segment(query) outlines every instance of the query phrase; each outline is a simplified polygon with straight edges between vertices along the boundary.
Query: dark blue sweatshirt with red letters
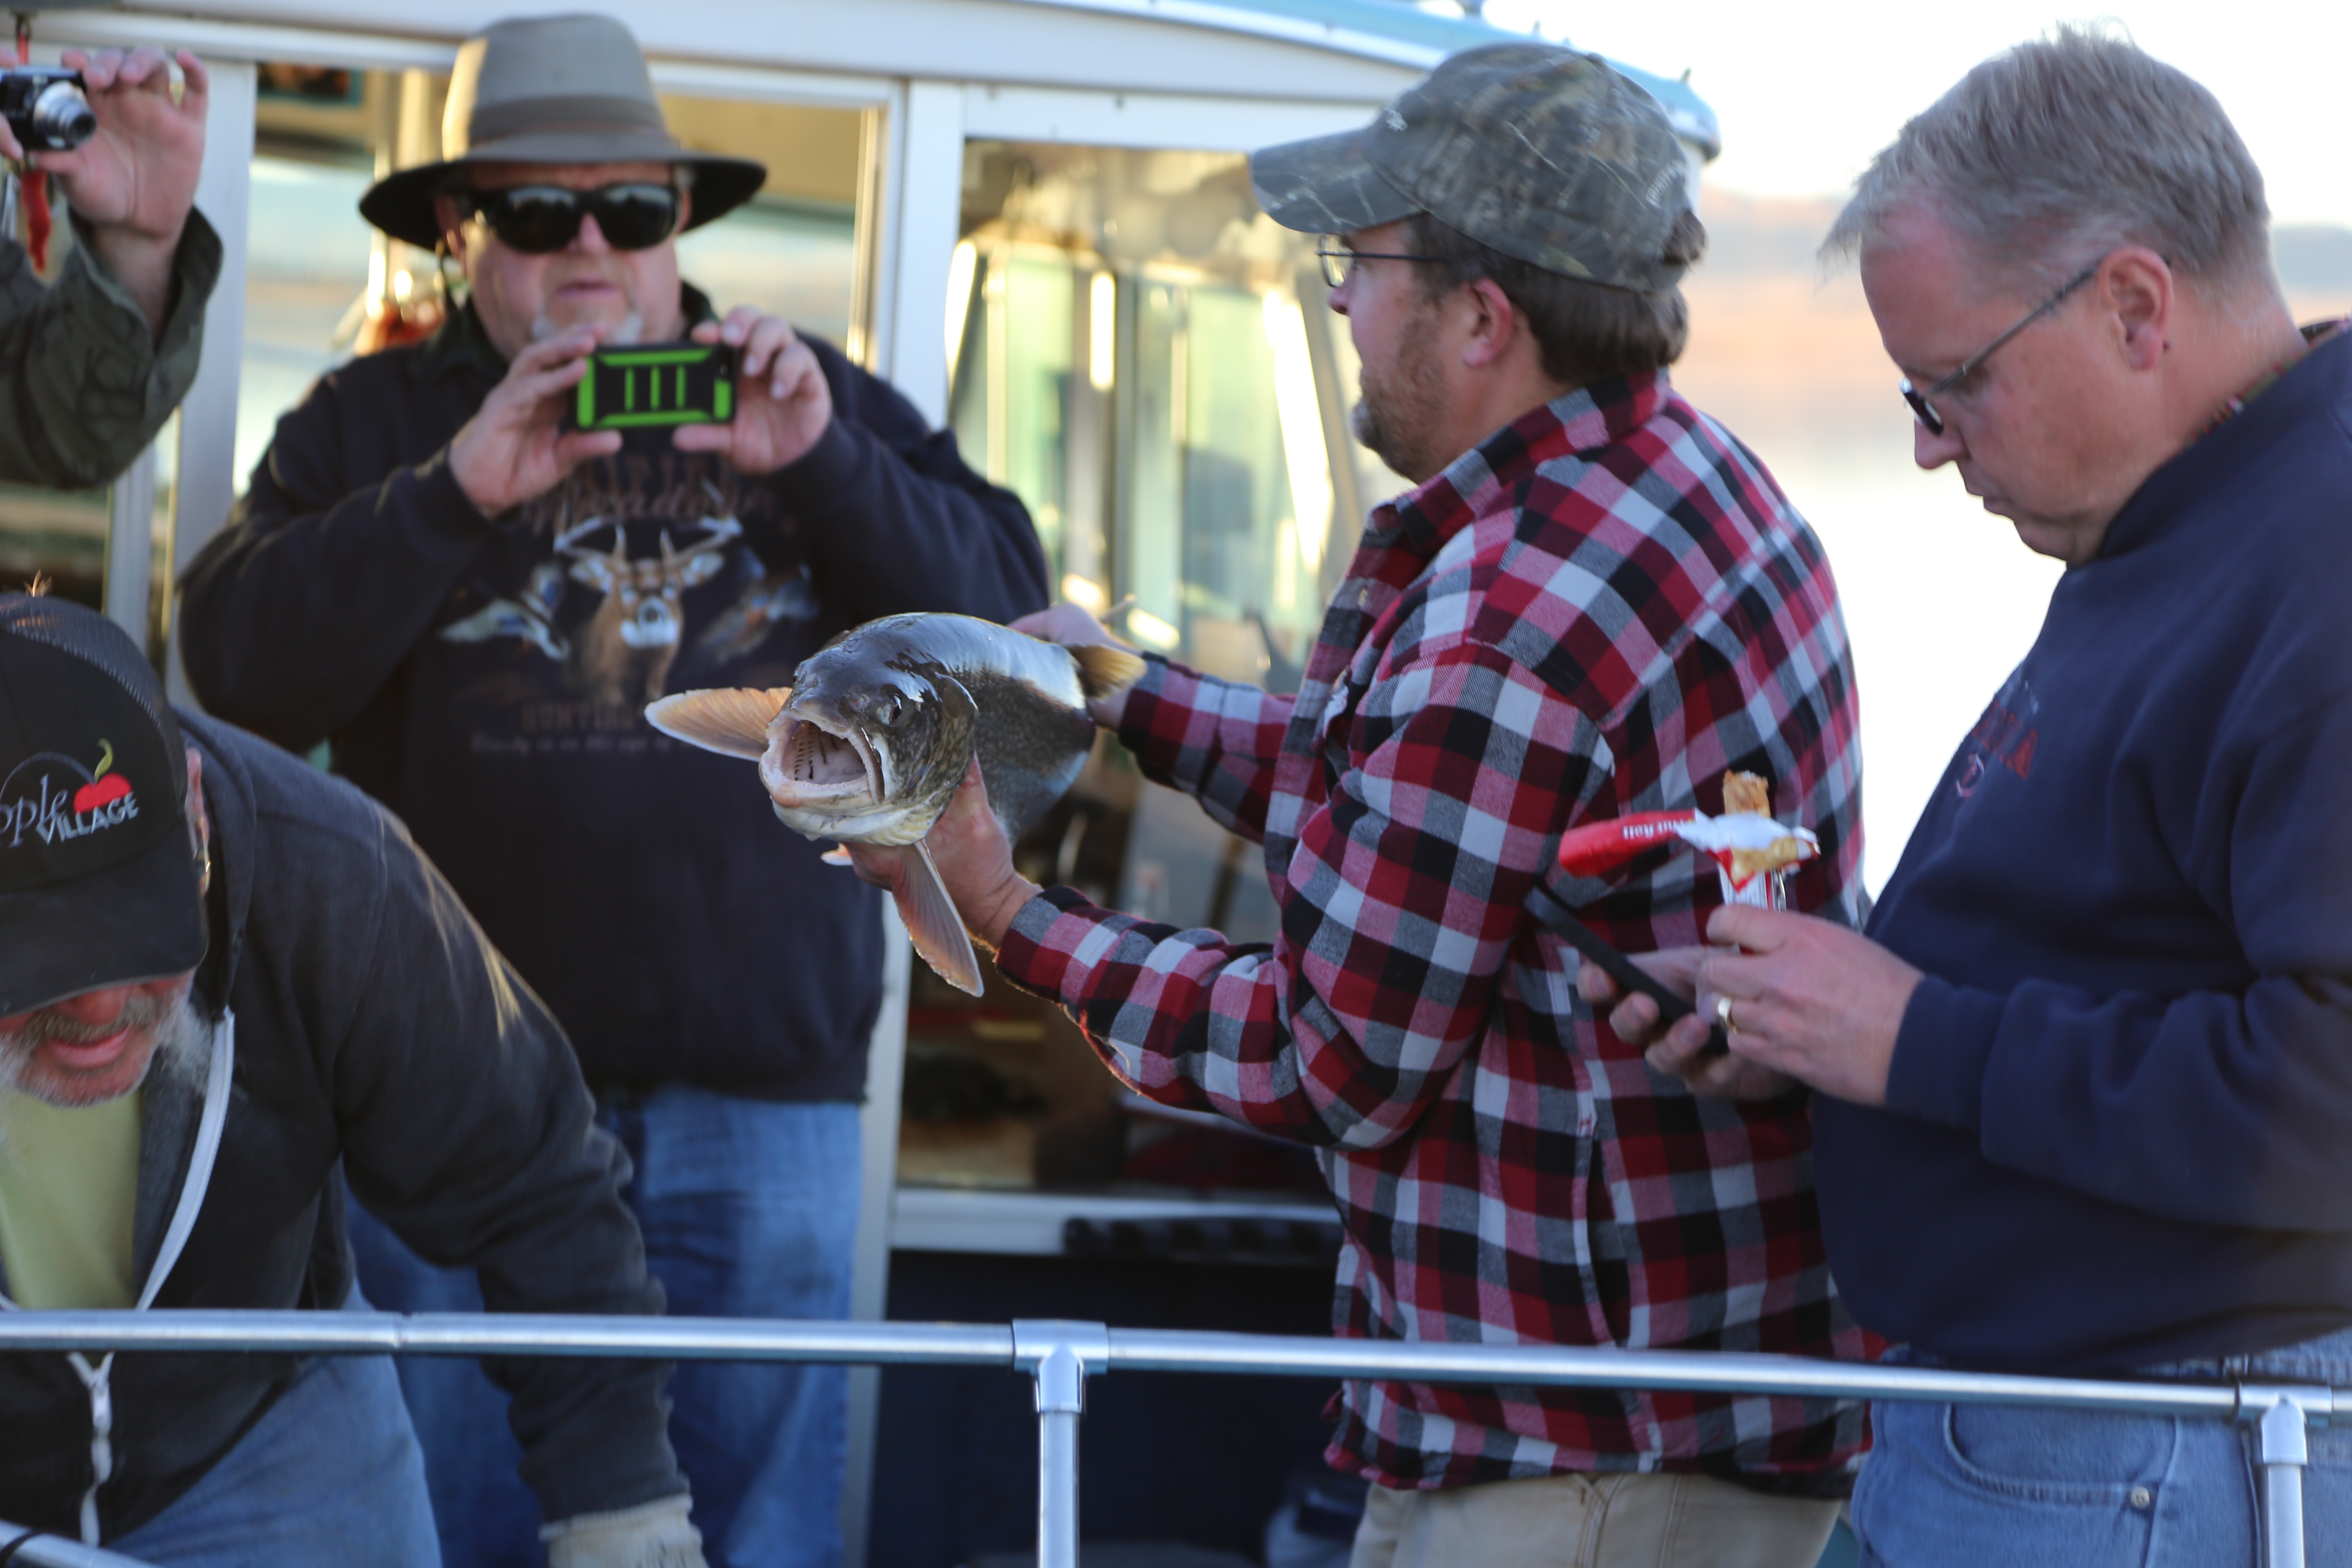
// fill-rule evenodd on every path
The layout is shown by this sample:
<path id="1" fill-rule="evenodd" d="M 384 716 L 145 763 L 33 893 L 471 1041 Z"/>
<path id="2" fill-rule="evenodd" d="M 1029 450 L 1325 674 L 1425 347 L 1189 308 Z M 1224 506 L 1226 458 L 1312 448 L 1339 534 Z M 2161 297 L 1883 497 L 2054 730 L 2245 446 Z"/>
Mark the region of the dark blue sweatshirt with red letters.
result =
<path id="1" fill-rule="evenodd" d="M 2276 1347 L 2352 1323 L 2352 341 L 2340 332 L 2148 479 L 2115 520 L 2096 559 L 2063 574 L 2034 647 L 1959 748 L 1873 917 L 1870 935 L 1927 973 L 1903 1018 L 1884 1110 L 1819 1100 L 1815 1169 L 1833 1274 L 1859 1321 L 1961 1365 L 2073 1373 Z"/>

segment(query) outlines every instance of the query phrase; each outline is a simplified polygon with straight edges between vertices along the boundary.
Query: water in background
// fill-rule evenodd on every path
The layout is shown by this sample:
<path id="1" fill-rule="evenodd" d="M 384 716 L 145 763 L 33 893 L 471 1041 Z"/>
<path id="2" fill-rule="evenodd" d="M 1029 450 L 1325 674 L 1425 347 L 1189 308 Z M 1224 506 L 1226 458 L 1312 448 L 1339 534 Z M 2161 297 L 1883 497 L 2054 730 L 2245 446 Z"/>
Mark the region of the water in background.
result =
<path id="1" fill-rule="evenodd" d="M 1986 513 L 1948 468 L 1923 474 L 1912 461 L 1912 426 L 1851 264 L 1824 272 L 1813 251 L 1837 212 L 1834 201 L 1757 201 L 1711 188 L 1700 204 L 1711 237 L 1706 258 L 1685 280 L 1693 322 L 1690 346 L 1673 375 L 1678 389 L 1758 453 L 1821 536 L 1832 559 L 1855 652 L 1862 702 L 1866 823 L 1865 881 L 1874 894 L 1891 872 L 1954 747 L 2032 641 L 2061 567 L 2021 545 L 2007 520 Z M 2276 255 L 2298 321 L 2352 313 L 2352 229 L 2282 229 Z"/>

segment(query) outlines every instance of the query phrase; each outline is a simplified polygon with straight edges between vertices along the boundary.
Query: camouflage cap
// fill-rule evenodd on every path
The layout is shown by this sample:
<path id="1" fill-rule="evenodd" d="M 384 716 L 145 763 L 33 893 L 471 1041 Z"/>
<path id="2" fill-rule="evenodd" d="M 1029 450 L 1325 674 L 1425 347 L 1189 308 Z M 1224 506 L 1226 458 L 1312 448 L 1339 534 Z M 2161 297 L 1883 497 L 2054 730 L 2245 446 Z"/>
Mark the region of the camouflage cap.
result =
<path id="1" fill-rule="evenodd" d="M 1662 108 L 1649 93 L 1597 58 L 1553 45 L 1514 42 L 1480 47 L 1449 57 L 1360 130 L 1263 149 L 1251 157 L 1251 177 L 1260 205 L 1277 224 L 1303 232 L 1344 234 L 1424 213 L 1497 251 L 1560 275 L 1645 293 L 1673 288 L 1685 266 L 1665 259 L 1666 244 L 1678 216 L 1690 209 L 1687 158 Z"/>

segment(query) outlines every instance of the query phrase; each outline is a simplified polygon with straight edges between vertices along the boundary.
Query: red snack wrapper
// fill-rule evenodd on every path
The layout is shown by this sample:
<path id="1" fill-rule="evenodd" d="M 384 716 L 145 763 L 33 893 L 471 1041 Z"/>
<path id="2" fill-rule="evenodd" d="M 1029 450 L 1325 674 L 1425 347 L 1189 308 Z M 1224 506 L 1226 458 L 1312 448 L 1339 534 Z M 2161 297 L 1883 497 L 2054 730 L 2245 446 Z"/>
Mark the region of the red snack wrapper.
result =
<path id="1" fill-rule="evenodd" d="M 1696 811 L 1643 813 L 1586 824 L 1563 834 L 1559 851 L 1559 863 L 1569 874 L 1580 877 L 1601 877 L 1662 842 L 1680 837 L 1680 828 L 1703 816 Z"/>
<path id="2" fill-rule="evenodd" d="M 1696 811 L 1643 813 L 1586 824 L 1562 835 L 1559 863 L 1570 876 L 1600 877 L 1670 838 L 1686 843 L 1717 863 L 1725 900 L 1776 909 L 1785 907 L 1785 881 L 1790 868 L 1818 854 L 1818 842 L 1808 829 L 1785 826 L 1760 813 L 1740 812 L 1715 817 Z M 1793 858 L 1782 866 L 1737 876 L 1736 862 L 1742 854 L 1752 856 L 1793 843 Z"/>

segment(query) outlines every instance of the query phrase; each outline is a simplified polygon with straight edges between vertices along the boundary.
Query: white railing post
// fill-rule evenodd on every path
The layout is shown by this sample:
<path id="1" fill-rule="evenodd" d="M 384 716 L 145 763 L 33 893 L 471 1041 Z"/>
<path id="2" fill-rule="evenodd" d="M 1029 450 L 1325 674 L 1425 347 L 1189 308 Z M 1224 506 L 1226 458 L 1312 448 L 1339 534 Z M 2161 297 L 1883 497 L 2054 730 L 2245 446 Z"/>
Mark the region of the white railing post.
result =
<path id="1" fill-rule="evenodd" d="M 1108 1330 L 1099 1323 L 1030 1320 L 1013 1322 L 1014 1365 L 1034 1377 L 1039 1426 L 1039 1486 L 1037 1550 L 1038 1568 L 1078 1568 L 1078 1421 L 1084 1411 L 1085 1378 L 1104 1369 L 1109 1357 Z"/>
<path id="2" fill-rule="evenodd" d="M 2333 1392 L 2326 1386 L 2240 1385 L 2237 1420 L 2255 1427 L 2261 1480 L 2261 1568 L 2304 1568 L 2305 1560 L 2303 1497 L 2304 1470 L 2308 1462 L 2308 1426 L 2326 1424 L 2333 1411 Z"/>

